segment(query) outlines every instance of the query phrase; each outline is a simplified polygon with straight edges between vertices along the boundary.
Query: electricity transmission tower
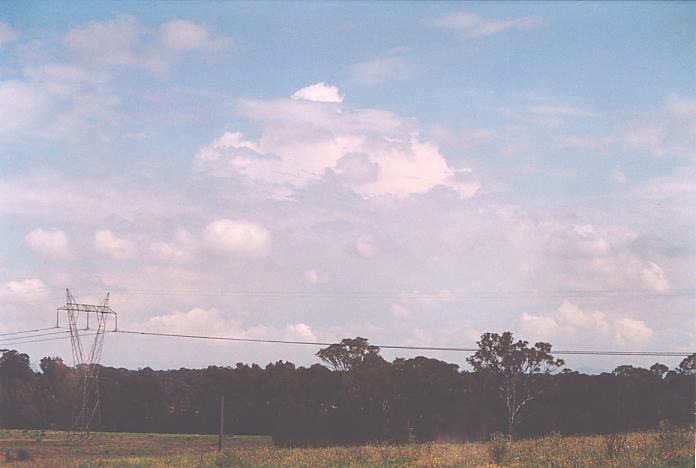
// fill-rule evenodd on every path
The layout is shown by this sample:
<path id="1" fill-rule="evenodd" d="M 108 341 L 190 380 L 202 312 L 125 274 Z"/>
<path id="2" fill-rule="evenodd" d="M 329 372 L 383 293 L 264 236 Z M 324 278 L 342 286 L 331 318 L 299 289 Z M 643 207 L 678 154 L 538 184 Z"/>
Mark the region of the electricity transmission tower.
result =
<path id="1" fill-rule="evenodd" d="M 118 331 L 117 313 L 109 307 L 109 296 L 108 292 L 101 305 L 81 304 L 76 302 L 70 291 L 66 288 L 66 305 L 57 309 L 56 326 L 59 326 L 59 316 L 61 311 L 67 312 L 68 322 L 72 345 L 72 350 L 74 365 L 78 373 L 82 400 L 75 415 L 69 437 L 85 438 L 89 436 L 91 426 L 98 414 L 99 408 L 99 389 L 98 374 L 104 337 L 109 317 L 113 316 L 115 322 L 114 331 Z M 92 336 L 91 343 L 87 339 L 83 344 L 83 337 Z M 94 328 L 90 328 L 90 319 L 93 315 L 92 322 Z"/>

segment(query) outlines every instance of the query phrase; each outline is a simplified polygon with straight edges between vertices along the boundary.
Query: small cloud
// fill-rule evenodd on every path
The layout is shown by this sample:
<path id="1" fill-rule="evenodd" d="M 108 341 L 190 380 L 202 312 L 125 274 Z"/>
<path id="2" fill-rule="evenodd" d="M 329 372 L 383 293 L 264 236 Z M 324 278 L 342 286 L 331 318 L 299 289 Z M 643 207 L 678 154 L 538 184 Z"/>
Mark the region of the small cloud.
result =
<path id="1" fill-rule="evenodd" d="M 37 228 L 28 233 L 25 237 L 25 243 L 30 249 L 46 257 L 61 260 L 69 259 L 72 255 L 69 240 L 63 231 L 55 228 L 51 229 L 47 229 Z"/>
<path id="2" fill-rule="evenodd" d="M 640 272 L 643 283 L 648 289 L 655 291 L 670 291 L 671 286 L 664 272 L 660 266 L 653 262 L 646 262 L 644 266 L 642 267 Z"/>
<path id="3" fill-rule="evenodd" d="M 155 256 L 163 260 L 172 261 L 182 263 L 192 260 L 193 256 L 193 251 L 196 247 L 196 242 L 192 235 L 185 229 L 180 229 L 177 232 L 173 241 L 169 242 L 158 241 L 150 244 L 150 249 Z"/>
<path id="4" fill-rule="evenodd" d="M 456 300 L 456 295 L 447 289 L 444 289 L 436 293 L 424 293 L 416 290 L 412 291 L 404 291 L 399 294 L 399 298 L 401 303 L 423 306 L 433 306 L 446 303 L 450 303 Z"/>
<path id="5" fill-rule="evenodd" d="M 138 55 L 135 49 L 139 48 L 142 29 L 135 19 L 129 16 L 120 16 L 115 19 L 104 21 L 92 21 L 72 29 L 63 36 L 63 44 L 73 55 L 83 62 L 104 65 L 143 65 L 142 61 L 144 57 Z"/>
<path id="6" fill-rule="evenodd" d="M 615 325 L 615 330 L 614 339 L 621 345 L 640 346 L 651 341 L 654 335 L 653 330 L 649 327 L 643 321 L 630 318 L 621 318 L 616 320 Z"/>
<path id="7" fill-rule="evenodd" d="M 215 308 L 207 309 L 197 307 L 185 312 L 177 311 L 167 314 L 152 317 L 141 325 L 146 330 L 175 332 L 223 336 L 243 339 L 247 338 L 256 339 L 275 339 L 309 341 L 317 341 L 316 336 L 311 327 L 303 323 L 289 324 L 283 327 L 274 327 L 258 324 L 247 327 L 241 326 L 237 320 L 227 317 L 228 314 L 222 313 Z"/>
<path id="8" fill-rule="evenodd" d="M 621 183 L 626 183 L 628 180 L 624 173 L 622 172 L 621 168 L 617 164 L 612 170 L 609 177 L 612 182 L 618 183 L 623 184 Z"/>
<path id="9" fill-rule="evenodd" d="M 318 271 L 314 269 L 309 270 L 305 271 L 303 277 L 305 282 L 312 285 L 322 284 L 328 281 L 328 275 L 322 272 L 318 272 Z"/>
<path id="10" fill-rule="evenodd" d="M 371 236 L 362 236 L 357 239 L 354 247 L 356 252 L 360 257 L 367 258 L 371 258 L 375 256 L 377 252 L 377 250 L 374 244 Z"/>
<path id="11" fill-rule="evenodd" d="M 47 290 L 46 286 L 40 279 L 34 278 L 23 280 L 6 282 L 0 286 L 0 298 L 11 301 L 16 301 L 28 303 L 33 303 L 46 298 Z"/>
<path id="12" fill-rule="evenodd" d="M 160 27 L 159 34 L 160 41 L 165 49 L 174 53 L 182 53 L 194 50 L 220 51 L 232 43 L 231 39 L 226 37 L 213 38 L 207 28 L 203 26 L 187 20 L 178 19 L 167 22 Z"/>
<path id="13" fill-rule="evenodd" d="M 136 249 L 134 243 L 131 241 L 117 236 L 109 230 L 99 230 L 95 232 L 95 239 L 94 243 L 95 249 L 110 256 L 115 259 L 122 260 L 132 258 L 135 254 Z"/>
<path id="14" fill-rule="evenodd" d="M 232 336 L 238 333 L 238 329 L 224 320 L 216 309 L 206 309 L 197 307 L 185 312 L 178 311 L 168 314 L 154 316 L 148 319 L 143 325 L 146 330 L 195 333 L 202 334 L 213 333 L 224 335 L 228 334 Z"/>
<path id="15" fill-rule="evenodd" d="M 358 84 L 369 85 L 379 84 L 389 80 L 407 78 L 413 70 L 414 65 L 405 57 L 401 53 L 401 48 L 393 51 L 389 51 L 386 55 L 365 61 L 359 62 L 352 65 L 349 72 L 351 81 Z"/>
<path id="16" fill-rule="evenodd" d="M 87 64 L 113 67 L 122 66 L 145 69 L 154 72 L 165 72 L 175 60 L 185 53 L 196 51 L 219 51 L 231 43 L 231 39 L 226 37 L 213 37 L 205 26 L 186 20 L 173 20 L 164 24 L 160 27 L 157 40 L 148 40 L 148 31 L 131 16 L 122 15 L 112 20 L 88 22 L 69 31 L 63 38 L 63 44 L 77 59 Z"/>
<path id="17" fill-rule="evenodd" d="M 10 43 L 16 41 L 19 37 L 19 33 L 7 23 L 0 21 L 0 48 L 5 44 Z"/>
<path id="18" fill-rule="evenodd" d="M 617 140 L 622 143 L 625 148 L 642 151 L 657 156 L 674 155 L 688 157 L 696 160 L 696 99 L 679 98 L 673 96 L 667 100 L 663 107 L 662 111 L 648 119 L 631 121 Z"/>
<path id="19" fill-rule="evenodd" d="M 460 12 L 433 19 L 428 23 L 436 27 L 458 31 L 468 38 L 475 39 L 496 34 L 509 30 L 514 30 L 523 31 L 537 28 L 543 25 L 543 21 L 540 17 L 532 16 L 528 16 L 510 19 L 494 19 L 467 12 Z"/>
<path id="20" fill-rule="evenodd" d="M 390 308 L 392 316 L 402 319 L 407 318 L 411 315 L 411 311 L 402 305 L 400 304 L 392 304 L 391 308 Z"/>
<path id="21" fill-rule="evenodd" d="M 283 337 L 288 340 L 312 341 L 316 342 L 317 338 L 315 334 L 309 326 L 303 323 L 298 323 L 296 324 L 287 325 L 284 332 Z"/>
<path id="22" fill-rule="evenodd" d="M 295 100 L 305 100 L 317 102 L 336 103 L 342 103 L 344 96 L 339 94 L 339 90 L 336 86 L 326 85 L 323 81 L 303 88 L 301 88 L 290 97 Z"/>
<path id="23" fill-rule="evenodd" d="M 554 230 L 549 237 L 547 243 L 547 252 L 564 259 L 577 258 L 606 258 L 615 253 L 615 249 L 603 233 L 595 226 L 591 224 L 584 224 L 582 225 L 573 225 L 559 229 Z"/>
<path id="24" fill-rule="evenodd" d="M 673 96 L 671 96 L 665 104 L 663 109 L 666 114 L 690 117 L 696 117 L 696 99 L 690 99 Z"/>
<path id="25" fill-rule="evenodd" d="M 652 340 L 654 333 L 643 321 L 629 317 L 616 317 L 612 314 L 602 311 L 586 311 L 574 303 L 564 300 L 557 310 L 551 313 L 538 315 L 526 313 L 521 314 L 521 324 L 524 332 L 535 337 L 534 339 L 548 340 L 555 344 L 561 342 L 563 346 L 570 346 L 574 343 L 582 343 L 584 347 L 596 346 L 600 347 L 615 346 L 622 348 L 636 346 L 643 346 Z"/>
<path id="26" fill-rule="evenodd" d="M 32 85 L 16 80 L 0 81 L 0 136 L 7 136 L 11 137 L 20 134 L 33 133 L 39 128 L 50 108 L 50 100 L 45 93 L 39 86 Z"/>
<path id="27" fill-rule="evenodd" d="M 203 241 L 206 246 L 212 250 L 222 253 L 240 257 L 257 258 L 265 257 L 269 252 L 271 244 L 271 235 L 269 231 L 261 226 L 252 222 L 242 219 L 233 220 L 227 219 L 218 219 L 208 224 L 203 234 Z"/>

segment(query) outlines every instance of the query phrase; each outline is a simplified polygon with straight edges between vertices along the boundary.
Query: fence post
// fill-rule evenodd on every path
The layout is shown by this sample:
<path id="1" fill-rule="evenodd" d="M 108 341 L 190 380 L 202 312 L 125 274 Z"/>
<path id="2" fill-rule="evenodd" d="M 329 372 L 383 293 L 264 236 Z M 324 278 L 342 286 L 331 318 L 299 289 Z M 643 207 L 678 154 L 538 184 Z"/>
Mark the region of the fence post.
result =
<path id="1" fill-rule="evenodd" d="M 224 421 L 224 395 L 221 395 L 220 399 L 219 422 L 219 434 L 218 447 L 218 451 L 221 451 L 223 446 Z"/>

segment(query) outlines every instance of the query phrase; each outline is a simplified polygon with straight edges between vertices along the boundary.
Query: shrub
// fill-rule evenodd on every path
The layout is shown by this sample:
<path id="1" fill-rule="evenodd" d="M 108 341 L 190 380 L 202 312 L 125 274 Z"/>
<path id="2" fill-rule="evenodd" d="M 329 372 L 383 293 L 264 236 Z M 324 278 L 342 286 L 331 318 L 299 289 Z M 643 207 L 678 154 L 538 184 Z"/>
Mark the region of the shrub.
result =
<path id="1" fill-rule="evenodd" d="M 497 432 L 492 434 L 491 434 L 488 447 L 489 454 L 494 463 L 499 464 L 504 463 L 508 457 L 511 443 L 511 437 Z"/>
<path id="2" fill-rule="evenodd" d="M 627 438 L 625 434 L 612 433 L 605 436 L 605 441 L 607 454 L 608 458 L 613 460 L 618 458 L 622 454 L 626 447 L 626 442 Z"/>
<path id="3" fill-rule="evenodd" d="M 4 453 L 5 461 L 9 463 L 15 461 L 26 461 L 31 460 L 32 456 L 29 452 L 23 449 L 19 449 L 14 456 L 10 450 L 6 450 L 0 453 Z"/>
<path id="4" fill-rule="evenodd" d="M 32 459 L 31 455 L 28 451 L 21 449 L 19 449 L 16 453 L 16 457 L 15 455 L 16 460 L 21 461 L 26 461 Z"/>

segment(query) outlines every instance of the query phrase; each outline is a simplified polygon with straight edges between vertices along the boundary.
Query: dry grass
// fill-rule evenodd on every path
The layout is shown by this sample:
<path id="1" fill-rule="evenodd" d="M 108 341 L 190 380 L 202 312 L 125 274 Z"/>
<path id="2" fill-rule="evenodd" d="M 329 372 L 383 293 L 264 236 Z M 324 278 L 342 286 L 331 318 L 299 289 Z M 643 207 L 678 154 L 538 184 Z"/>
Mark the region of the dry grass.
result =
<path id="1" fill-rule="evenodd" d="M 241 436 L 226 438 L 226 450 L 221 453 L 214 451 L 218 440 L 215 436 L 102 433 L 80 446 L 67 446 L 65 433 L 49 432 L 39 441 L 33 431 L 0 431 L 0 449 L 27 450 L 33 459 L 23 462 L 12 462 L 8 466 L 27 467 L 31 466 L 130 467 L 202 467 L 221 466 L 268 467 L 283 466 L 306 467 L 365 467 L 369 466 L 392 467 L 410 466 L 419 467 L 478 467 L 493 466 L 488 442 L 460 443 L 441 442 L 400 446 L 375 445 L 371 446 L 312 448 L 274 448 L 268 438 Z M 623 467 L 694 467 L 694 433 L 683 432 L 672 437 L 668 446 L 664 442 L 664 433 L 643 432 L 627 434 L 624 448 L 611 456 L 607 453 L 607 441 L 604 436 L 564 437 L 556 435 L 513 442 L 501 466 L 534 467 L 593 467 L 600 466 Z"/>

